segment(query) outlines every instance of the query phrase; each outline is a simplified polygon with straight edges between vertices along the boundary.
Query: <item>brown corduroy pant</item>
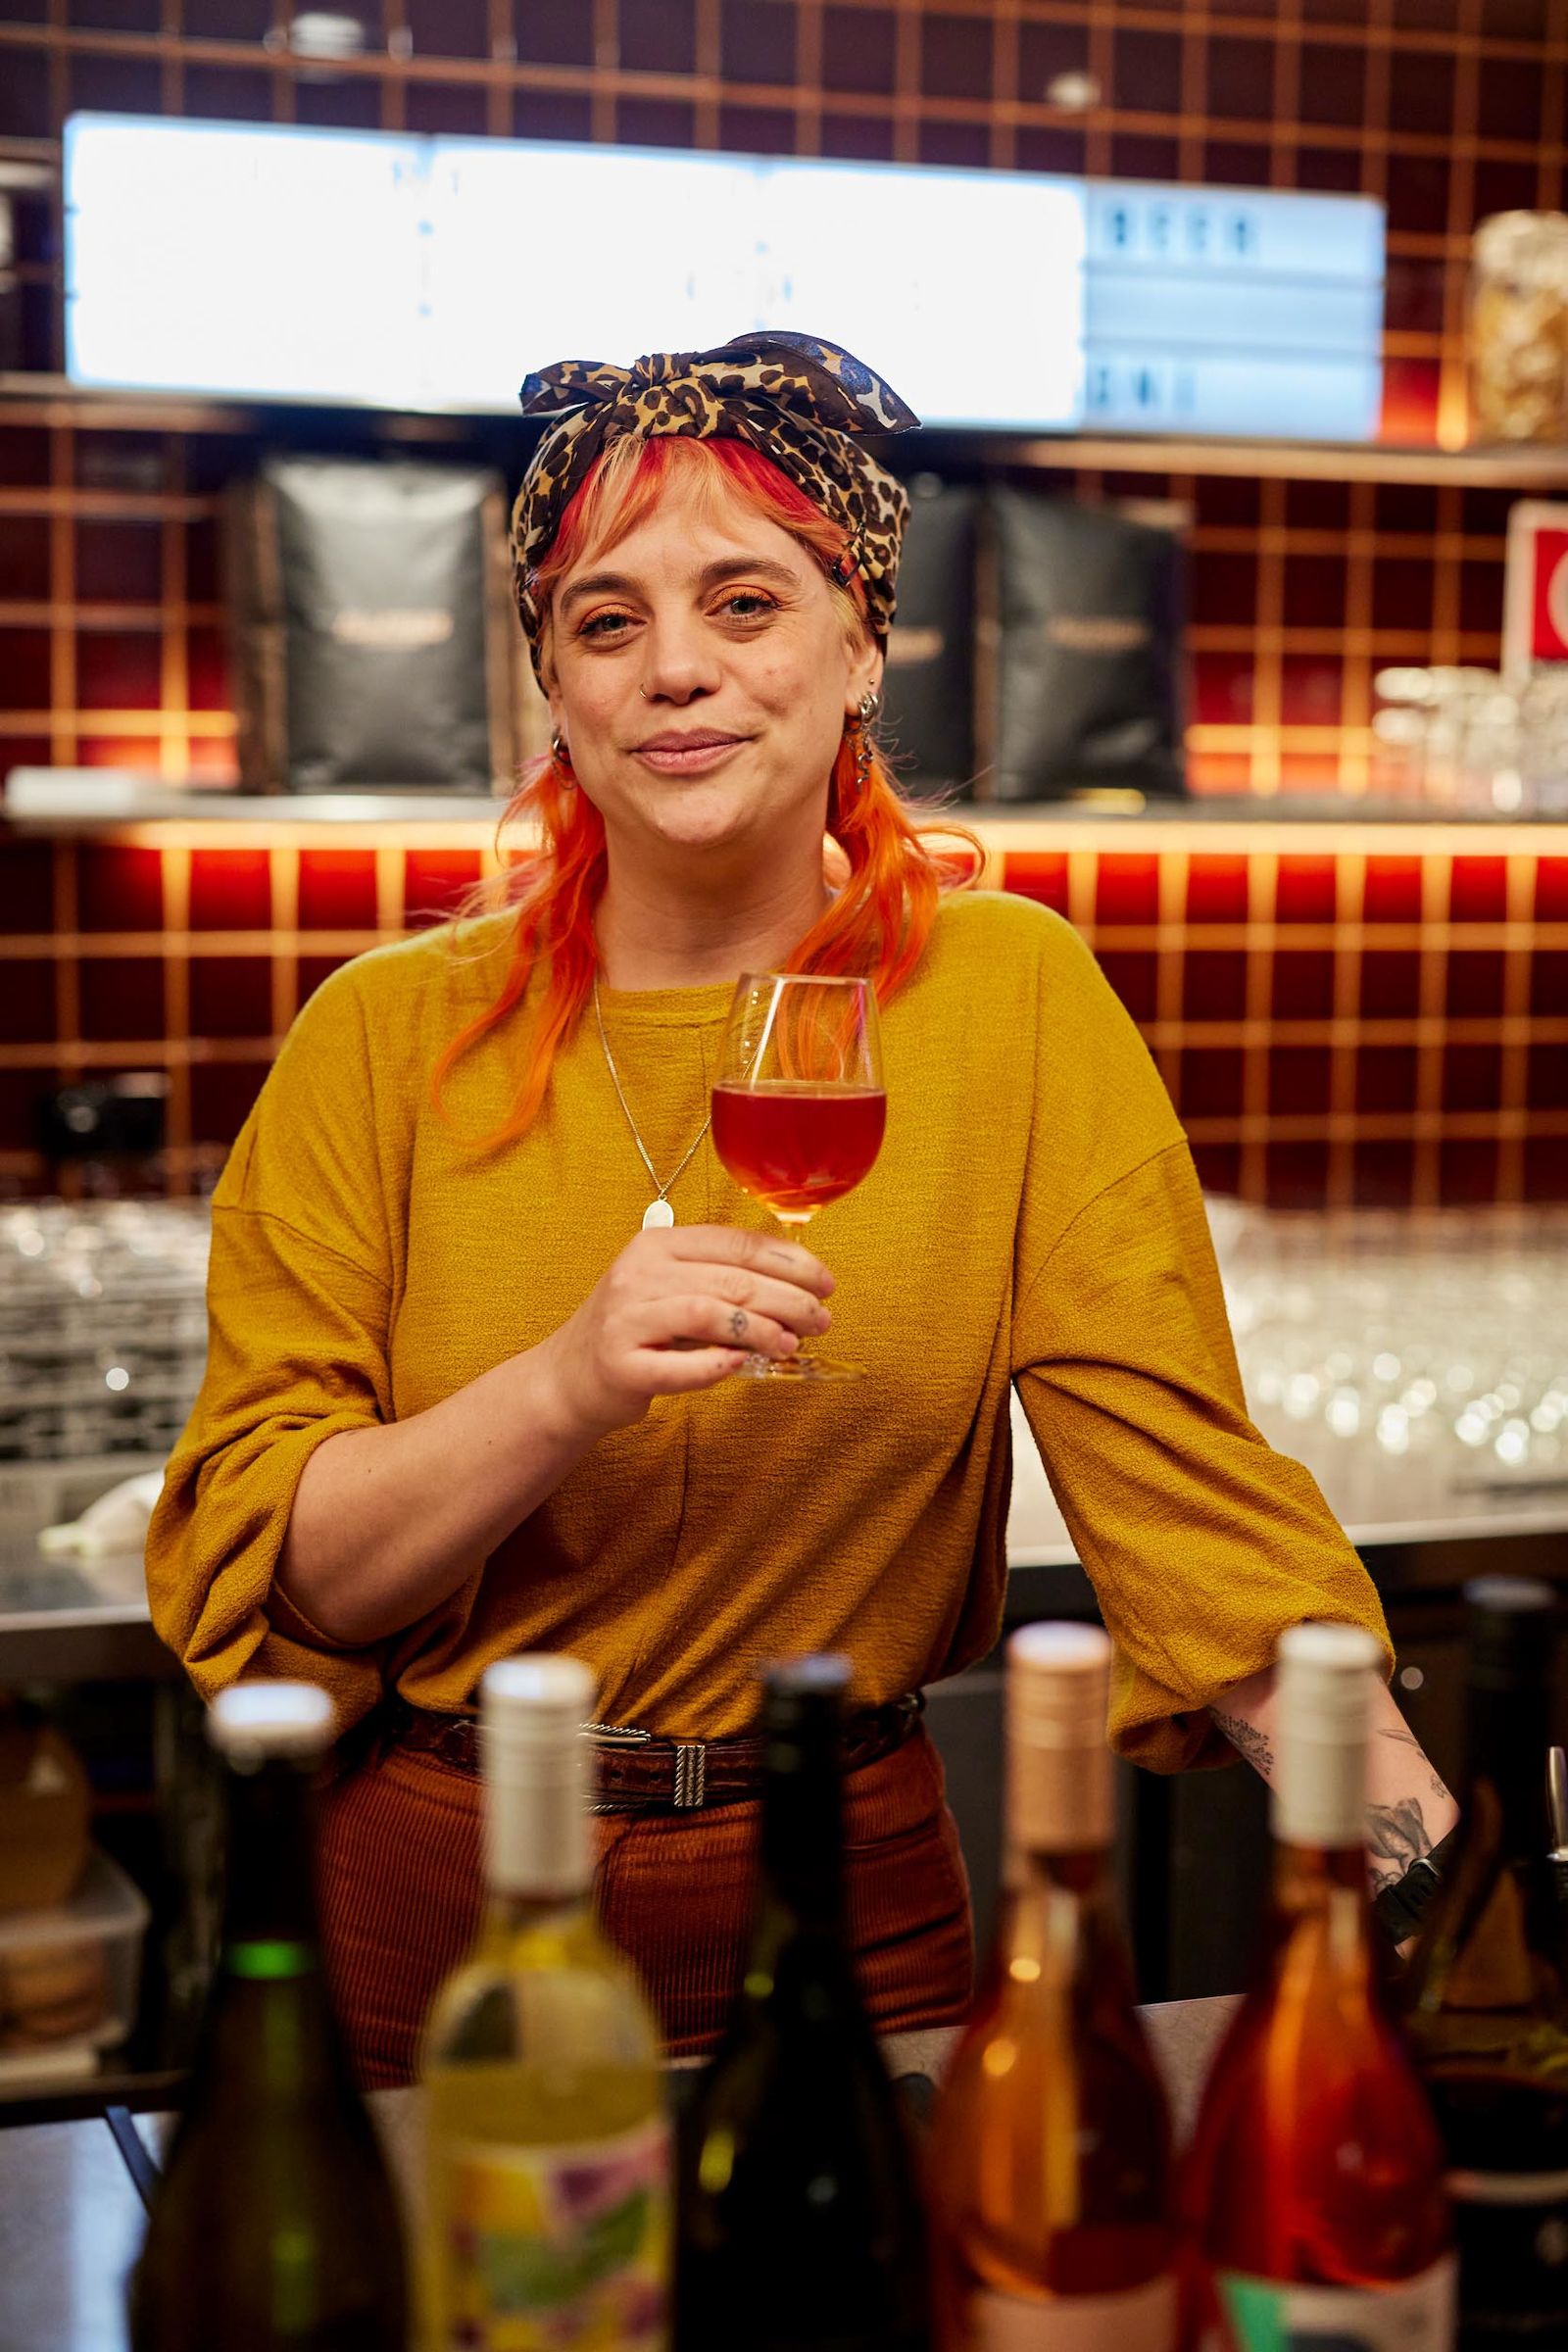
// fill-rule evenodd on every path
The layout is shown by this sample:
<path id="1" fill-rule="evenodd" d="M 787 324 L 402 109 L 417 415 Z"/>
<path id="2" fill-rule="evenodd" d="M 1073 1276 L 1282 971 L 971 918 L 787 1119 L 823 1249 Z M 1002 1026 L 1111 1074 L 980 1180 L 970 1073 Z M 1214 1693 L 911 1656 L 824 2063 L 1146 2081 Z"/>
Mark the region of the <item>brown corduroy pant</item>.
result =
<path id="1" fill-rule="evenodd" d="M 481 1900 L 478 1779 L 426 1753 L 395 1748 L 329 1789 L 322 1817 L 319 1878 L 326 1952 L 336 2001 L 359 2078 L 366 2087 L 395 2086 L 413 2078 L 424 2016 L 436 1988 L 475 1937 Z M 849 1934 L 862 1992 L 875 2024 L 884 2032 L 958 2022 L 968 2009 L 972 1981 L 972 1935 L 967 1881 L 937 1751 L 921 1727 L 895 1752 L 846 1778 L 844 1806 Z M 738 1984 L 750 1925 L 760 1805 L 753 1801 L 683 1813 L 597 1817 L 596 1903 L 608 1933 L 633 1960 L 661 2017 L 669 2056 L 695 2055 L 712 2047 Z"/>

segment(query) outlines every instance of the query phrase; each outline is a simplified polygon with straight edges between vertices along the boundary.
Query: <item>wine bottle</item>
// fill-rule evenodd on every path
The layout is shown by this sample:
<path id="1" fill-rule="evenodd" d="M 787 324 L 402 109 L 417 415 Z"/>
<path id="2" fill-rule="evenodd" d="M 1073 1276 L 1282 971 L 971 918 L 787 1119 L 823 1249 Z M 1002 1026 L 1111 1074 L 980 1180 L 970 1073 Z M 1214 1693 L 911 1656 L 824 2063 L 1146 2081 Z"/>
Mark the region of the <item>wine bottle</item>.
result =
<path id="1" fill-rule="evenodd" d="M 332 1702 L 318 1687 L 255 1681 L 222 1691 L 210 1709 L 207 1728 L 225 1767 L 226 1859 L 220 1950 L 185 2098 L 130 2287 L 130 2337 L 140 2352 L 403 2352 L 409 2340 L 404 2249 L 395 2196 L 369 2117 L 352 2080 L 324 1980 L 313 1886 L 312 1779 L 334 1735 Z"/>
<path id="2" fill-rule="evenodd" d="M 1318 1624 L 1294 1627 L 1279 1644 L 1278 1770 L 1273 1794 L 1274 1877 L 1262 1964 L 1223 2040 L 1205 2087 L 1184 2179 L 1184 2203 L 1200 2258 L 1195 2332 L 1204 2352 L 1249 2352 L 1306 2343 L 1344 2352 L 1447 2352 L 1453 2341 L 1454 2272 L 1442 2147 L 1427 2101 L 1384 1998 L 1372 1939 L 1363 1833 L 1369 1705 L 1378 1653 L 1371 1636 L 1353 1627 Z"/>
<path id="3" fill-rule="evenodd" d="M 935 2229 L 938 2339 L 945 2352 L 981 2352 L 1023 2344 L 1044 2352 L 1173 2352 L 1177 2339 L 1176 2233 L 1169 2119 L 1162 2084 L 1140 2021 L 1110 1876 L 1114 1783 L 1106 1734 L 1110 1642 L 1097 1627 L 1040 1624 L 1012 1636 L 1005 1658 L 1007 1867 L 1000 1930 L 976 2009 L 950 2065 L 934 2122 L 928 2172 Z"/>
<path id="4" fill-rule="evenodd" d="M 514 2352 L 661 2352 L 668 2340 L 670 2163 L 658 2027 L 630 1966 L 604 1936 L 592 1909 L 586 1739 L 596 1693 L 591 1671 L 568 1656 L 525 1654 L 491 1665 L 480 1682 L 486 1908 L 474 1950 L 439 1990 L 426 2026 L 419 2066 L 425 2092 L 428 2234 L 424 2267 L 428 2352 L 493 2344 Z"/>
<path id="5" fill-rule="evenodd" d="M 858 1988 L 844 1932 L 841 1802 L 836 1741 L 851 1665 L 842 1657 L 816 1656 L 776 1666 L 764 1677 L 764 1774 L 757 1906 L 744 1979 L 719 2050 L 696 2096 L 680 2156 L 676 2278 L 676 2344 L 680 2352 L 922 2352 L 929 2344 L 925 2230 L 911 2155 L 894 2088 Z"/>
<path id="6" fill-rule="evenodd" d="M 1543 1584 L 1485 1578 L 1468 1585 L 1467 1785 L 1458 1841 L 1425 1922 L 1401 1990 L 1405 2022 L 1446 2143 L 1459 2252 L 1460 2343 L 1470 2352 L 1568 2346 L 1568 1932 L 1554 1880 L 1547 1796 L 1553 1593 Z"/>

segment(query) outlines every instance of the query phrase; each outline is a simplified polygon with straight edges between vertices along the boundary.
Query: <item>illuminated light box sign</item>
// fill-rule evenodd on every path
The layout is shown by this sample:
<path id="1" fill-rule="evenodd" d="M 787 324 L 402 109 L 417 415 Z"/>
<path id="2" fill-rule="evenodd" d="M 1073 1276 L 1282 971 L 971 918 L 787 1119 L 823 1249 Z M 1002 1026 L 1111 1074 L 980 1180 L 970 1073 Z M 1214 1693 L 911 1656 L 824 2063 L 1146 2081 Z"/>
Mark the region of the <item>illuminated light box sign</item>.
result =
<path id="1" fill-rule="evenodd" d="M 76 115 L 65 126 L 67 370 L 80 384 L 490 413 L 512 412 L 523 373 L 563 356 L 628 361 L 649 349 L 701 348 L 760 326 L 816 334 L 844 343 L 874 364 L 931 425 L 1038 430 L 1083 427 L 1365 439 L 1377 428 L 1384 217 L 1367 199 L 1163 187 L 1051 176 L 525 142 L 461 140 Z"/>

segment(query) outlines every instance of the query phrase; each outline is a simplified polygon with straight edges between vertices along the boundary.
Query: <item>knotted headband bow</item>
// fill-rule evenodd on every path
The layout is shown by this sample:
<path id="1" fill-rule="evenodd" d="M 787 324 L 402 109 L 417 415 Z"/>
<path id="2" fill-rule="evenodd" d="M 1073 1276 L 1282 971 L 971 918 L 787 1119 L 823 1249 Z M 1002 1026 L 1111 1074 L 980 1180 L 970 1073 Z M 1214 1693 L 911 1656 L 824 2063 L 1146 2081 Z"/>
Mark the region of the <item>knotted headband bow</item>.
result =
<path id="1" fill-rule="evenodd" d="M 885 381 L 846 351 L 812 337 L 762 331 L 701 353 L 647 355 L 626 369 L 605 363 L 563 361 L 526 377 L 518 397 L 524 414 L 562 418 L 544 437 L 525 474 L 512 515 L 512 545 L 519 612 L 537 671 L 540 612 L 532 576 L 555 538 L 565 509 L 604 453 L 622 437 L 732 438 L 748 443 L 770 459 L 849 535 L 849 569 L 859 569 L 872 629 L 884 640 L 894 617 L 899 552 L 908 509 L 907 494 L 861 444 L 863 436 L 909 430 L 920 421 Z"/>

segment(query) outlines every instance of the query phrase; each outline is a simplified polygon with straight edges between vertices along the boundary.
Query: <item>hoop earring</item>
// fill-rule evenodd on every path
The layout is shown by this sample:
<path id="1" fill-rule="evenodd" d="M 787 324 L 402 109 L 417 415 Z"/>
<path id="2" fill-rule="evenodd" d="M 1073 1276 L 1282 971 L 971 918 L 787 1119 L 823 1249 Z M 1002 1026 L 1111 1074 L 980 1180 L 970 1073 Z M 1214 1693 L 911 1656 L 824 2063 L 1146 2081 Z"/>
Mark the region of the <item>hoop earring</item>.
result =
<path id="1" fill-rule="evenodd" d="M 577 783 L 571 766 L 568 747 L 559 730 L 553 730 L 550 739 L 550 749 L 551 757 L 563 786 L 567 789 L 574 789 Z"/>

